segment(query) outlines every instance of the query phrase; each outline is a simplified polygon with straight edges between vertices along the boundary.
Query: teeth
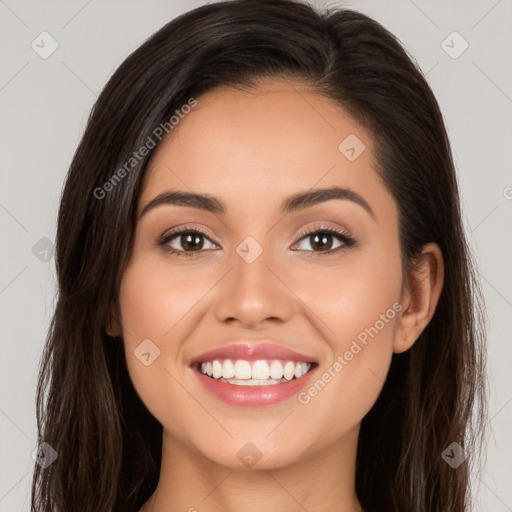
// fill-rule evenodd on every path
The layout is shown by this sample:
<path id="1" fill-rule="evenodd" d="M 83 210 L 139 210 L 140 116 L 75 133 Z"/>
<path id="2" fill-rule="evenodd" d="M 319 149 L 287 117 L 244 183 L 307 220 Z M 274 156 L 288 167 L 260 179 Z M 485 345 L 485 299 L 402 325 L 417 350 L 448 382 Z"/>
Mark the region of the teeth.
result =
<path id="1" fill-rule="evenodd" d="M 270 376 L 274 379 L 281 379 L 283 376 L 283 368 L 280 362 L 278 361 L 273 361 L 270 366 Z"/>
<path id="2" fill-rule="evenodd" d="M 225 378 L 233 378 L 235 375 L 235 369 L 234 365 L 231 360 L 228 359 L 224 361 L 223 368 L 222 377 Z"/>
<path id="3" fill-rule="evenodd" d="M 303 375 L 308 371 L 306 367 L 306 363 L 299 363 L 295 365 L 295 369 L 294 374 L 296 378 L 300 378 Z"/>
<path id="4" fill-rule="evenodd" d="M 258 380 L 267 380 L 270 375 L 270 370 L 268 365 L 265 360 L 258 360 L 254 362 L 252 369 L 252 378 Z"/>
<path id="5" fill-rule="evenodd" d="M 231 384 L 246 386 L 259 386 L 279 384 L 281 382 L 273 379 L 257 380 L 252 379 L 248 380 L 228 379 L 224 381 Z"/>
<path id="6" fill-rule="evenodd" d="M 285 366 L 283 371 L 283 375 L 286 380 L 291 380 L 293 377 L 295 373 L 295 365 L 292 361 L 288 361 Z"/>
<path id="7" fill-rule="evenodd" d="M 229 382 L 233 384 L 244 385 L 266 385 L 275 384 L 292 380 L 294 378 L 299 378 L 306 374 L 311 367 L 311 363 L 289 361 L 271 360 L 273 361 L 261 360 L 252 361 L 242 360 L 233 361 L 227 358 L 226 360 L 215 360 L 201 363 L 201 372 L 215 379 L 230 379 Z"/>
<path id="8" fill-rule="evenodd" d="M 249 362 L 244 360 L 237 360 L 234 367 L 236 380 L 237 379 L 250 379 L 251 377 L 251 367 Z"/>
<path id="9" fill-rule="evenodd" d="M 223 376 L 223 367 L 221 363 L 217 360 L 214 360 L 212 364 L 212 374 L 213 378 L 217 379 Z"/>

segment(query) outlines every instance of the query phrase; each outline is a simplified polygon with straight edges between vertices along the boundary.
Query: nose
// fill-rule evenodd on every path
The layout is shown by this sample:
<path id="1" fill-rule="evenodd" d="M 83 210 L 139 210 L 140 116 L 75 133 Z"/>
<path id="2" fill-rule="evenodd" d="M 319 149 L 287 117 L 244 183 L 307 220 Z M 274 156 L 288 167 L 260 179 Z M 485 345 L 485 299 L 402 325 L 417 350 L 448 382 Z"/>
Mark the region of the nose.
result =
<path id="1" fill-rule="evenodd" d="M 252 258 L 246 258 L 243 252 L 235 252 L 230 261 L 231 270 L 220 282 L 216 292 L 215 316 L 220 322 L 238 322 L 242 327 L 253 328 L 269 321 L 276 323 L 286 322 L 294 314 L 296 297 L 287 285 L 286 275 L 282 268 L 272 256 L 270 249 L 264 249 L 252 262 Z"/>

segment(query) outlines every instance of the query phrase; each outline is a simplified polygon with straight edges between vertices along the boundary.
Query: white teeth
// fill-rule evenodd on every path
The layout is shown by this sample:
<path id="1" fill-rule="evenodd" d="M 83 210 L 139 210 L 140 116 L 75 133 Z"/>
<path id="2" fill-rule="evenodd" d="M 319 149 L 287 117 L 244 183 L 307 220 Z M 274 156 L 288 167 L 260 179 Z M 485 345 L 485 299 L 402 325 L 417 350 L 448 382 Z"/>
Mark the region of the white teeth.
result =
<path id="1" fill-rule="evenodd" d="M 255 380 L 253 379 L 247 380 L 227 379 L 226 382 L 232 384 L 246 386 L 261 386 L 279 384 L 280 382 L 276 380 L 272 379 L 260 380 Z"/>
<path id="2" fill-rule="evenodd" d="M 216 379 L 222 377 L 223 373 L 223 367 L 221 363 L 217 360 L 214 360 L 212 364 L 212 372 L 213 372 L 212 376 Z"/>
<path id="3" fill-rule="evenodd" d="M 293 377 L 295 373 L 295 365 L 292 361 L 288 361 L 285 366 L 283 371 L 283 375 L 286 380 L 291 380 Z"/>
<path id="4" fill-rule="evenodd" d="M 225 378 L 233 378 L 235 375 L 235 369 L 234 365 L 231 360 L 228 359 L 224 361 L 223 368 L 222 377 Z"/>
<path id="5" fill-rule="evenodd" d="M 277 384 L 301 377 L 307 373 L 311 367 L 311 363 L 289 361 L 271 360 L 273 361 L 261 360 L 252 361 L 227 359 L 225 360 L 215 360 L 201 363 L 200 369 L 202 373 L 219 380 L 220 379 L 229 379 L 229 383 L 241 385 L 266 385 Z"/>
<path id="6" fill-rule="evenodd" d="M 295 369 L 294 374 L 296 378 L 298 378 L 305 374 L 307 371 L 307 369 L 305 369 L 306 363 L 299 363 L 295 365 Z"/>
<path id="7" fill-rule="evenodd" d="M 270 374 L 269 366 L 265 360 L 258 360 L 254 362 L 252 369 L 252 378 L 258 380 L 265 380 L 269 378 Z"/>
<path id="8" fill-rule="evenodd" d="M 283 368 L 280 362 L 275 360 L 271 363 L 270 368 L 270 376 L 274 379 L 281 379 L 283 376 Z"/>
<path id="9" fill-rule="evenodd" d="M 235 375 L 236 379 L 250 379 L 251 377 L 251 366 L 249 362 L 244 360 L 237 360 L 234 367 Z"/>

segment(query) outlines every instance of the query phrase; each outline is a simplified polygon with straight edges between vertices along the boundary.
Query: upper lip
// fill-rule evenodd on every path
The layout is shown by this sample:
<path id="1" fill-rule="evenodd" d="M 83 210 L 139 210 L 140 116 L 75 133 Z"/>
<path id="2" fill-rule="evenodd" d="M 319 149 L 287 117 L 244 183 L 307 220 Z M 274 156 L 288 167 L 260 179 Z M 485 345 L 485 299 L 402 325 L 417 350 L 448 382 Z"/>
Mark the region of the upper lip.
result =
<path id="1" fill-rule="evenodd" d="M 228 345 L 208 351 L 197 356 L 192 359 L 190 364 L 193 365 L 197 363 L 222 359 L 239 359 L 251 361 L 261 359 L 275 359 L 288 360 L 302 362 L 316 362 L 315 358 L 300 353 L 277 344 L 269 343 L 261 343 L 257 344 L 240 342 Z"/>

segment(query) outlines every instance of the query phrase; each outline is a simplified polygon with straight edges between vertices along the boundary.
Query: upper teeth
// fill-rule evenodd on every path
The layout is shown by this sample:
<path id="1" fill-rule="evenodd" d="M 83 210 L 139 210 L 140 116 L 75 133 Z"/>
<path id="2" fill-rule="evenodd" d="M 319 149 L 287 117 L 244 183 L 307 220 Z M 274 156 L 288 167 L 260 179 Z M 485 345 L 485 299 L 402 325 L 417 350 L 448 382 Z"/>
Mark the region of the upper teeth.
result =
<path id="1" fill-rule="evenodd" d="M 264 360 L 249 361 L 245 360 L 227 360 L 215 360 L 201 363 L 201 372 L 216 379 L 224 378 L 229 379 L 233 378 L 240 379 L 253 379 L 257 380 L 274 379 L 283 379 L 290 380 L 294 377 L 298 378 L 306 374 L 311 367 L 311 363 L 275 360 L 270 361 Z"/>

